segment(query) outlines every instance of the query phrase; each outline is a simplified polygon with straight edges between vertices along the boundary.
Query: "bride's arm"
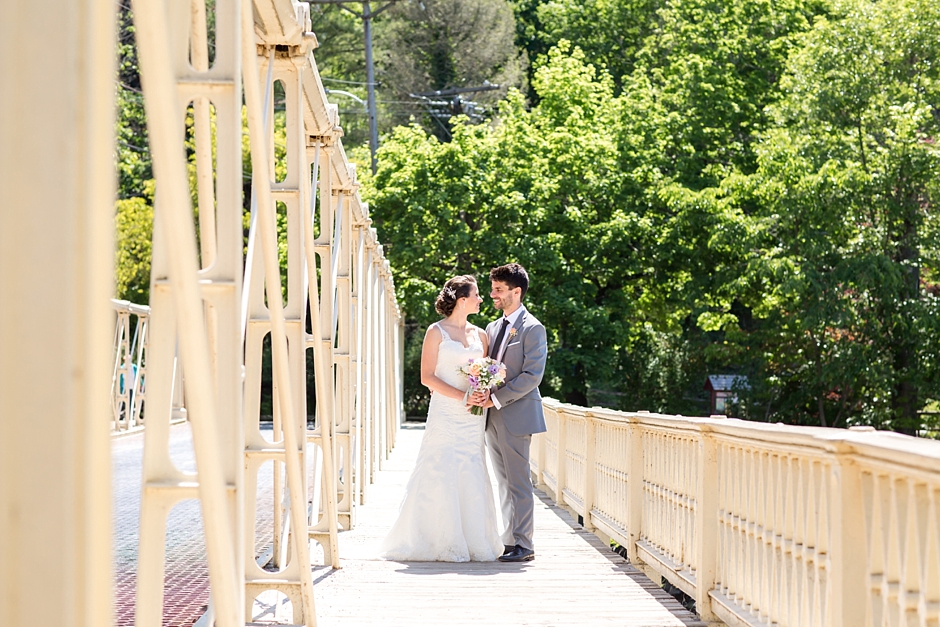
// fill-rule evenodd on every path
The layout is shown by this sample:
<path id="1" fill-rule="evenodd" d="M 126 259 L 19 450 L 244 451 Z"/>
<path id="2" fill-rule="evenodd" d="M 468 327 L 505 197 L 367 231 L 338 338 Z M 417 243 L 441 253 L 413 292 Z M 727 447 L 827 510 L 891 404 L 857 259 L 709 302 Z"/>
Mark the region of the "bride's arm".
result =
<path id="1" fill-rule="evenodd" d="M 475 327 L 477 333 L 481 340 L 483 347 L 483 355 L 486 356 L 489 354 L 489 339 L 487 335 L 483 330 L 478 327 Z"/>
<path id="2" fill-rule="evenodd" d="M 438 352 L 442 337 L 440 330 L 433 325 L 427 329 L 422 350 L 421 369 L 421 383 L 435 393 L 443 394 L 443 396 L 463 401 L 466 393 L 447 384 L 435 374 L 438 358 Z"/>

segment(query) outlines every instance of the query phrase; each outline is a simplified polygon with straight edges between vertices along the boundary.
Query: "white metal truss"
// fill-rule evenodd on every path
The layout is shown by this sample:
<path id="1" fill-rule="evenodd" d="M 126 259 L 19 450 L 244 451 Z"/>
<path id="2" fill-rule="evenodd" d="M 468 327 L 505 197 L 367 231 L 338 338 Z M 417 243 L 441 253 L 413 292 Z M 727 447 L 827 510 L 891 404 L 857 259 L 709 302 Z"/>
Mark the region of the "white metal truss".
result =
<path id="1" fill-rule="evenodd" d="M 157 2 L 135 0 L 133 4 L 151 146 L 157 184 L 151 286 L 151 337 L 148 382 L 148 422 L 145 440 L 136 615 L 137 627 L 160 626 L 162 613 L 166 517 L 174 505 L 183 499 L 198 498 L 201 503 L 207 554 L 215 624 L 225 626 L 241 625 L 244 594 L 243 576 L 243 454 L 241 356 L 239 305 L 242 277 L 241 178 L 241 24 L 243 7 L 239 0 L 217 0 L 215 7 L 214 59 L 210 68 L 204 3 L 179 0 Z M 174 367 L 177 345 L 187 385 L 186 399 L 199 475 L 182 474 L 168 454 Z M 186 114 L 191 106 L 194 120 L 199 191 L 198 213 L 201 231 L 197 249 L 184 148 Z M 215 131 L 216 163 L 211 162 L 212 125 Z"/>
<path id="2" fill-rule="evenodd" d="M 391 449 L 402 416 L 400 318 L 390 272 L 342 146 L 337 107 L 328 103 L 312 52 L 308 5 L 290 0 L 216 0 L 134 0 L 142 74 L 157 185 L 151 303 L 147 422 L 138 583 L 137 625 L 158 625 L 161 618 L 165 523 L 171 507 L 182 498 L 198 498 L 202 506 L 212 594 L 208 624 L 235 625 L 250 620 L 253 598 L 267 590 L 279 590 L 292 600 L 295 623 L 316 624 L 309 540 L 322 544 L 325 562 L 339 569 L 338 530 L 351 528 L 375 470 Z M 185 374 L 186 404 L 192 426 L 198 476 L 181 473 L 168 457 L 169 428 L 180 370 Z M 255 556 L 258 472 L 270 461 L 275 475 L 274 534 L 268 552 L 273 570 L 262 568 Z M 243 269 L 241 174 L 242 95 L 247 120 L 252 169 L 251 220 Z M 259 421 L 263 343 L 270 336 L 274 399 L 274 440 L 264 438 Z M 284 95 L 285 162 L 275 165 L 273 92 L 278 81 Z M 198 228 L 194 223 L 184 147 L 187 115 L 191 116 Z M 313 367 L 316 402 L 313 428 L 307 427 L 307 372 Z M 214 42 L 209 41 L 207 6 L 214 10 Z M 282 285 L 280 251 L 286 250 L 286 283 Z"/>

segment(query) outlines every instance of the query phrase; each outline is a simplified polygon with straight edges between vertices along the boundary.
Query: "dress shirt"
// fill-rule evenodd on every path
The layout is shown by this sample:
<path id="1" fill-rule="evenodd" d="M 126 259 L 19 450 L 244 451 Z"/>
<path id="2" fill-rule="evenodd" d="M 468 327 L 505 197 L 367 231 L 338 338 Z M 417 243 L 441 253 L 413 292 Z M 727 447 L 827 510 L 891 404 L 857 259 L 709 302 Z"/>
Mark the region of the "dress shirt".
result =
<path id="1" fill-rule="evenodd" d="M 520 306 L 518 309 L 508 316 L 503 316 L 510 321 L 502 342 L 502 346 L 498 347 L 497 360 L 501 362 L 505 349 L 513 338 L 510 335 L 511 330 L 516 327 L 518 322 L 525 310 L 524 306 Z M 491 394 L 490 398 L 497 409 L 501 409 L 501 406 L 497 398 Z"/>

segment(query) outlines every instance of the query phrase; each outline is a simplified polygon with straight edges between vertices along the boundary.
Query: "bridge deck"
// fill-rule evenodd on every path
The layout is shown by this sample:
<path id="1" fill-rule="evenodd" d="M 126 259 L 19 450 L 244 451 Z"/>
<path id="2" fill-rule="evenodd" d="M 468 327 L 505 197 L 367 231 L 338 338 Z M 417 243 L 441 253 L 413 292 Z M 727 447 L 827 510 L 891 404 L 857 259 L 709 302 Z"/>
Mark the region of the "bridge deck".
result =
<path id="1" fill-rule="evenodd" d="M 341 571 L 315 566 L 316 600 L 319 627 L 374 625 L 388 626 L 531 625 L 609 625 L 645 627 L 704 625 L 682 606 L 592 534 L 581 529 L 576 520 L 539 492 L 536 507 L 536 560 L 527 564 L 389 562 L 375 559 L 376 547 L 393 522 L 423 434 L 423 425 L 407 424 L 399 435 L 396 448 L 371 488 L 369 504 L 360 509 L 356 528 L 340 535 Z"/>

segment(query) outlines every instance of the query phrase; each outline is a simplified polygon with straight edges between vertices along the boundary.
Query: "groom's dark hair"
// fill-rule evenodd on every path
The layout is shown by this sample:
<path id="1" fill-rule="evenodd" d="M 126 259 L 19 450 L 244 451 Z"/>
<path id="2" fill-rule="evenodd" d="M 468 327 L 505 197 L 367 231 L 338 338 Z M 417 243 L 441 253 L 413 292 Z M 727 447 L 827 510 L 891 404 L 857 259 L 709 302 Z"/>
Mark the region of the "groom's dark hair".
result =
<path id="1" fill-rule="evenodd" d="M 489 276 L 490 281 L 497 281 L 505 283 L 510 289 L 521 288 L 521 298 L 524 298 L 528 289 L 529 281 L 528 275 L 525 269 L 520 265 L 516 263 L 511 263 L 491 269 Z"/>

